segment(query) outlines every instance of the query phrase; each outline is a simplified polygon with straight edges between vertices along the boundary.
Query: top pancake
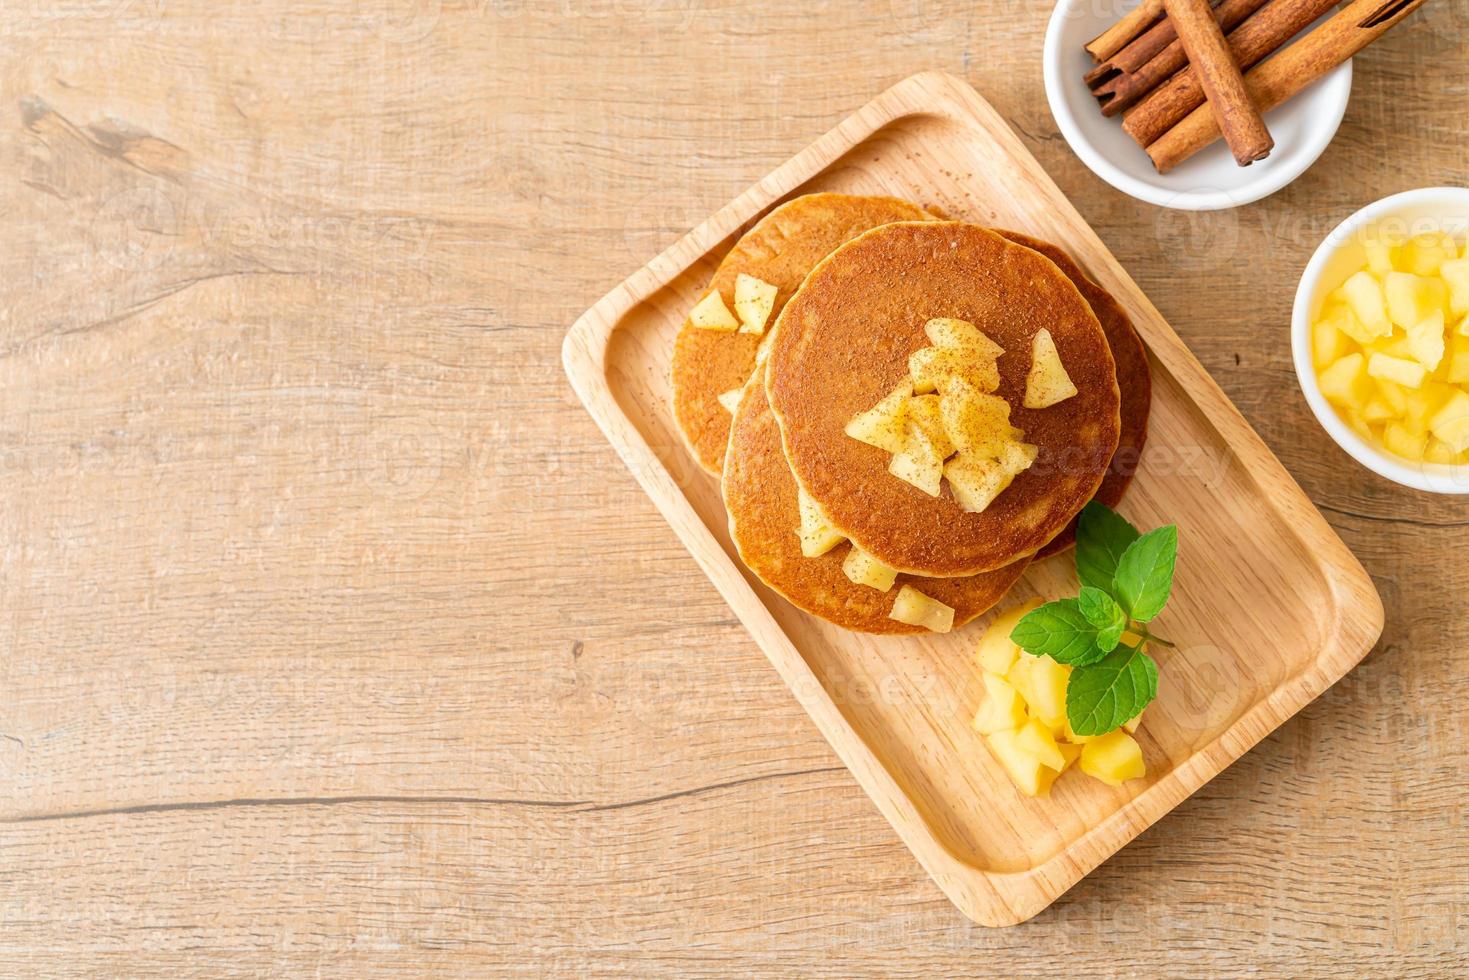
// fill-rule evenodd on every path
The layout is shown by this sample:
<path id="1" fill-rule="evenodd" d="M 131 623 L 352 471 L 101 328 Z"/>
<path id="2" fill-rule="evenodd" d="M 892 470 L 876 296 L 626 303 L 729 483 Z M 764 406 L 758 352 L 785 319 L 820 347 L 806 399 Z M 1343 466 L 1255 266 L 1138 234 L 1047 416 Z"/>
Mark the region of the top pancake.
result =
<path id="1" fill-rule="evenodd" d="M 973 576 L 932 579 L 900 574 L 889 592 L 850 582 L 841 566 L 851 547 L 845 543 L 818 557 L 803 556 L 797 531 L 800 525 L 798 490 L 782 450 L 779 429 L 769 407 L 762 376 L 757 372 L 746 386 L 734 419 L 721 482 L 732 538 L 743 562 L 763 581 L 799 608 L 848 629 L 879 634 L 923 633 L 927 630 L 888 617 L 900 588 L 906 584 L 955 609 L 954 628 L 965 625 L 1001 600 L 1030 562 L 1024 558 L 998 570 Z"/>
<path id="2" fill-rule="evenodd" d="M 702 330 L 685 321 L 676 338 L 672 364 L 673 413 L 696 459 L 709 473 L 720 474 L 732 416 L 717 400 L 718 395 L 742 387 L 753 372 L 761 342 L 768 337 L 782 309 L 814 267 L 837 247 L 874 227 L 897 221 L 927 220 L 930 216 L 916 205 L 892 198 L 821 193 L 798 196 L 771 211 L 738 241 L 718 267 L 708 289 L 718 290 L 732 311 L 735 280 L 743 272 L 777 287 L 775 307 L 767 323 L 765 337 L 745 333 Z"/>
<path id="3" fill-rule="evenodd" d="M 1119 443 L 1103 480 L 1093 499 L 1113 509 L 1122 499 L 1135 473 L 1147 435 L 1151 395 L 1151 374 L 1145 349 L 1126 312 L 1109 292 L 1089 278 L 1061 248 L 1051 243 L 1017 232 L 995 229 L 1002 237 L 1046 255 L 1077 287 L 1099 320 L 1113 355 L 1120 398 L 1120 430 Z M 1078 518 L 1073 518 L 1064 530 L 1037 552 L 1038 560 L 1059 553 L 1074 545 Z"/>
<path id="4" fill-rule="evenodd" d="M 781 428 L 784 450 L 796 479 L 824 510 L 832 525 L 870 554 L 897 570 L 927 577 L 961 576 L 996 569 L 1034 553 L 1058 534 L 1096 492 L 1118 443 L 1120 420 L 1114 361 L 1099 321 L 1077 289 L 1048 258 L 977 226 L 956 222 L 890 224 L 869 232 L 838 249 L 817 266 L 781 313 L 769 353 L 766 378 L 771 407 Z M 1012 405 L 1011 420 L 1038 449 L 1037 460 L 981 513 L 967 513 L 953 500 L 946 482 L 938 498 L 888 474 L 889 453 L 846 436 L 843 428 L 854 415 L 871 407 L 908 375 L 908 355 L 929 344 L 923 325 L 937 316 L 969 320 L 1006 351 L 998 360 L 1000 383 L 996 393 Z M 1022 406 L 1034 337 L 1041 328 L 1048 329 L 1079 394 L 1048 408 L 1032 410 Z"/>

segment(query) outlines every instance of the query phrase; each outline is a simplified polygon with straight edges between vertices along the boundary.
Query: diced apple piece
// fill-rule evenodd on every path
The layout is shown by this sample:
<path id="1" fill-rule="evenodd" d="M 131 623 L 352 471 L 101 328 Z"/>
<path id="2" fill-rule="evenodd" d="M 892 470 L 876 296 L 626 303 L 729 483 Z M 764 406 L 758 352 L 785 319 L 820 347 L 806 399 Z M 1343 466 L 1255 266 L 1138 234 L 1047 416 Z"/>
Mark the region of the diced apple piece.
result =
<path id="1" fill-rule="evenodd" d="M 1448 286 L 1450 291 L 1450 307 L 1453 314 L 1457 316 L 1469 314 L 1469 257 L 1465 257 L 1443 262 L 1439 269 L 1439 275 Z"/>
<path id="2" fill-rule="evenodd" d="M 966 349 L 942 347 L 924 347 L 909 356 L 908 366 L 915 393 L 921 394 L 937 391 L 945 387 L 945 381 L 950 378 L 964 378 L 983 391 L 993 391 L 999 384 L 998 367 L 994 359 L 980 356 Z"/>
<path id="3" fill-rule="evenodd" d="M 1118 786 L 1130 779 L 1142 777 L 1147 773 L 1139 744 L 1126 732 L 1117 730 L 1092 740 L 1083 746 L 1080 761 L 1081 770 L 1093 777 L 1114 786 Z"/>
<path id="4" fill-rule="evenodd" d="M 904 380 L 889 394 L 877 403 L 874 407 L 855 416 L 848 422 L 844 430 L 845 434 L 861 442 L 892 453 L 902 452 L 906 443 L 907 419 L 907 404 L 912 395 L 911 381 Z"/>
<path id="5" fill-rule="evenodd" d="M 831 526 L 826 516 L 814 499 L 803 489 L 798 488 L 798 505 L 801 521 L 801 525 L 797 532 L 801 542 L 802 553 L 805 557 L 812 558 L 823 555 L 845 539 L 844 535 Z"/>
<path id="6" fill-rule="evenodd" d="M 1392 410 L 1392 415 L 1400 417 L 1404 416 L 1407 410 L 1407 390 L 1401 386 L 1389 381 L 1378 379 L 1375 384 L 1378 395 Z"/>
<path id="7" fill-rule="evenodd" d="M 768 320 L 774 308 L 778 287 L 745 273 L 741 273 L 737 276 L 735 288 L 735 310 L 740 321 L 739 332 L 759 335 L 763 334 Z"/>
<path id="8" fill-rule="evenodd" d="M 983 676 L 985 697 L 972 722 L 973 727 L 982 734 L 987 735 L 1000 731 L 1008 731 L 1018 729 L 1026 723 L 1027 717 L 1024 702 L 1019 693 L 1002 678 L 986 672 Z"/>
<path id="9" fill-rule="evenodd" d="M 1033 598 L 1000 614 L 993 620 L 979 640 L 976 656 L 979 665 L 983 670 L 1003 676 L 1011 667 L 1019 653 L 1019 649 L 1009 637 L 1020 620 L 1028 613 L 1041 605 L 1040 599 Z"/>
<path id="10" fill-rule="evenodd" d="M 942 460 L 955 453 L 955 448 L 948 434 L 942 418 L 941 397 L 936 394 L 914 396 L 908 403 L 908 421 L 920 430 Z"/>
<path id="11" fill-rule="evenodd" d="M 910 420 L 907 426 L 907 434 L 903 449 L 892 456 L 888 468 L 890 474 L 916 487 L 928 495 L 937 497 L 940 492 L 943 473 L 943 459 L 920 427 Z"/>
<path id="12" fill-rule="evenodd" d="M 743 388 L 738 388 L 719 394 L 717 400 L 721 406 L 725 408 L 729 413 L 733 414 L 737 411 L 743 392 Z"/>
<path id="13" fill-rule="evenodd" d="M 1427 376 L 1427 371 L 1424 366 L 1416 361 L 1398 358 L 1379 353 L 1372 353 L 1367 362 L 1367 373 L 1372 377 L 1391 381 L 1408 388 L 1420 388 Z"/>
<path id="14" fill-rule="evenodd" d="M 1433 371 L 1438 367 L 1445 353 L 1445 319 L 1441 309 L 1434 311 L 1426 318 L 1407 330 L 1407 342 L 1414 358 L 1428 371 Z"/>
<path id="15" fill-rule="evenodd" d="M 1421 461 L 1425 452 L 1428 435 L 1425 431 L 1411 428 L 1406 424 L 1398 422 L 1390 422 L 1385 426 L 1382 439 L 1384 445 L 1390 452 L 1410 460 Z"/>
<path id="16" fill-rule="evenodd" d="M 1066 692 L 1071 670 L 1048 656 L 1034 657 L 1029 654 L 1022 654 L 1032 660 L 1027 673 L 1028 683 L 1027 702 L 1033 714 L 1048 726 L 1062 729 L 1066 723 Z"/>
<path id="17" fill-rule="evenodd" d="M 1469 384 L 1469 341 L 1457 338 L 1448 364 L 1446 380 L 1451 383 L 1458 384 Z"/>
<path id="18" fill-rule="evenodd" d="M 1365 403 L 1372 391 L 1372 380 L 1366 372 L 1366 359 L 1362 353 L 1354 353 L 1345 356 L 1326 368 L 1319 376 L 1319 385 L 1326 398 L 1341 405 L 1349 407 Z"/>
<path id="19" fill-rule="evenodd" d="M 882 563 L 854 545 L 843 561 L 842 569 L 847 578 L 855 584 L 867 586 L 884 593 L 888 592 L 892 587 L 898 574 L 896 570 Z"/>
<path id="20" fill-rule="evenodd" d="M 731 332 L 738 329 L 739 323 L 727 307 L 717 289 L 709 293 L 694 306 L 689 315 L 689 320 L 694 327 L 723 332 Z"/>
<path id="21" fill-rule="evenodd" d="M 1017 746 L 1023 751 L 1033 756 L 1044 765 L 1059 772 L 1065 765 L 1065 761 L 1049 728 L 1038 719 L 1032 718 L 1017 731 Z"/>
<path id="22" fill-rule="evenodd" d="M 1312 345 L 1314 361 L 1317 365 L 1327 365 L 1351 352 L 1354 347 L 1354 338 L 1350 337 L 1336 326 L 1330 319 L 1321 319 L 1312 326 Z M 1348 317 L 1352 316 L 1350 310 L 1340 306 L 1341 311 Z"/>
<path id="23" fill-rule="evenodd" d="M 1424 455 L 1425 462 L 1443 465 L 1450 465 L 1454 463 L 1457 455 L 1452 447 L 1435 437 L 1430 437 Z"/>
<path id="24" fill-rule="evenodd" d="M 1441 232 L 1416 235 L 1399 248 L 1397 255 L 1398 264 L 1407 272 L 1421 276 L 1430 276 L 1438 274 L 1442 263 L 1446 260 L 1455 259 L 1458 253 L 1457 245 L 1451 237 Z"/>
<path id="25" fill-rule="evenodd" d="M 1043 409 L 1075 396 L 1078 392 L 1063 364 L 1049 330 L 1043 328 L 1034 335 L 1032 350 L 1032 362 L 1028 375 L 1023 403 L 1026 408 Z"/>
<path id="26" fill-rule="evenodd" d="M 946 434 L 957 451 L 983 453 L 1009 442 L 1019 441 L 1023 436 L 1022 432 L 1010 424 L 1010 406 L 1004 399 L 983 392 L 968 380 L 951 378 L 946 383 L 940 399 L 940 412 Z"/>
<path id="27" fill-rule="evenodd" d="M 1391 407 L 1380 396 L 1374 395 L 1366 404 L 1360 413 L 1363 420 L 1368 423 L 1384 422 L 1397 417 Z"/>
<path id="28" fill-rule="evenodd" d="M 1022 654 L 1016 658 L 1005 675 L 1006 681 L 1019 692 L 1028 705 L 1032 696 L 1030 673 L 1035 658 Z"/>
<path id="29" fill-rule="evenodd" d="M 1366 345 L 1379 337 L 1391 334 L 1391 324 L 1386 322 L 1385 329 L 1369 329 L 1357 316 L 1350 305 L 1344 302 L 1336 302 L 1328 305 L 1324 311 L 1320 323 L 1325 324 L 1359 344 Z"/>
<path id="30" fill-rule="evenodd" d="M 1374 275 L 1381 277 L 1394 270 L 1393 261 L 1394 248 L 1392 243 L 1382 240 L 1364 242 L 1368 264 L 1368 268 Z"/>
<path id="31" fill-rule="evenodd" d="M 1010 443 L 1003 446 L 998 455 L 992 456 L 961 452 L 945 464 L 942 472 L 949 482 L 954 499 L 966 512 L 977 513 L 984 511 L 1010 484 L 1016 476 L 1033 464 L 1038 452 L 1038 447 L 1024 443 Z"/>
<path id="32" fill-rule="evenodd" d="M 1428 420 L 1428 427 L 1435 437 L 1447 444 L 1457 453 L 1469 449 L 1469 393 L 1457 388 L 1444 405 L 1435 412 Z"/>
<path id="33" fill-rule="evenodd" d="M 937 347 L 952 348 L 960 348 L 972 351 L 981 359 L 993 360 L 1005 353 L 1003 349 L 970 322 L 953 318 L 934 318 L 925 323 L 925 332 L 931 342 Z"/>
<path id="34" fill-rule="evenodd" d="M 1019 734 L 1015 731 L 999 731 L 986 736 L 990 749 L 1019 790 L 1029 796 L 1037 796 L 1049 788 L 1049 783 L 1043 781 L 1043 774 L 1049 771 L 1038 759 L 1019 745 Z"/>
<path id="35" fill-rule="evenodd" d="M 1407 330 L 1436 311 L 1442 312 L 1447 299 L 1447 288 L 1441 280 L 1419 276 L 1411 273 L 1393 272 L 1386 277 L 1384 287 L 1387 307 L 1391 322 Z"/>
<path id="36" fill-rule="evenodd" d="M 1345 281 L 1341 288 L 1341 293 L 1351 307 L 1351 311 L 1371 336 L 1383 336 L 1391 333 L 1391 324 L 1387 314 L 1382 284 L 1367 271 L 1359 271 Z"/>
<path id="37" fill-rule="evenodd" d="M 896 621 L 926 628 L 935 633 L 947 633 L 951 631 L 955 612 L 953 608 L 926 595 L 911 586 L 905 584 L 900 589 L 889 616 Z"/>

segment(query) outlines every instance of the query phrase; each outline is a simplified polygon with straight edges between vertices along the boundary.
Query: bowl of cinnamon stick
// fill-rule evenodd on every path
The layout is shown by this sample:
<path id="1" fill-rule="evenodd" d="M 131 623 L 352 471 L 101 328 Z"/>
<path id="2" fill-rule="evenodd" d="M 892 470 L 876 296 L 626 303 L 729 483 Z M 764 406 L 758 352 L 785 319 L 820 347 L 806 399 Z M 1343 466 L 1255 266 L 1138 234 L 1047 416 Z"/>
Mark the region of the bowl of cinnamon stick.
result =
<path id="1" fill-rule="evenodd" d="M 1115 6 L 1080 0 L 1060 0 L 1049 22 L 1044 49 L 1045 86 L 1054 117 L 1073 150 L 1101 178 L 1131 196 L 1162 206 L 1191 210 L 1214 210 L 1248 204 L 1280 189 L 1311 166 L 1333 138 L 1350 98 L 1352 56 L 1415 11 L 1420 0 L 1279 0 L 1140 0 L 1119 17 Z"/>

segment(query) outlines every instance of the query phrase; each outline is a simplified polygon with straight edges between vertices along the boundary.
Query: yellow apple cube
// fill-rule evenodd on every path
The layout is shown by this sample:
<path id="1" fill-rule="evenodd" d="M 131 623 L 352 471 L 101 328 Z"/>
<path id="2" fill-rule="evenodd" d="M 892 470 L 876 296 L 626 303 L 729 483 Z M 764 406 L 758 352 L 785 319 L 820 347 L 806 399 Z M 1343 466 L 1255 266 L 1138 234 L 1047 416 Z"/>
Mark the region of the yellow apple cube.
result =
<path id="1" fill-rule="evenodd" d="M 1445 319 L 1441 309 L 1434 311 L 1426 318 L 1408 329 L 1407 338 L 1408 345 L 1413 357 L 1429 371 L 1435 370 L 1442 360 L 1445 352 Z"/>
<path id="2" fill-rule="evenodd" d="M 928 495 L 938 497 L 944 470 L 943 458 L 921 429 L 910 419 L 907 429 L 907 436 L 903 449 L 892 456 L 888 468 L 890 474 L 916 487 Z"/>
<path id="3" fill-rule="evenodd" d="M 803 489 L 798 488 L 798 506 L 801 523 L 797 533 L 801 543 L 802 553 L 806 558 L 817 557 L 829 551 L 844 540 L 845 536 L 831 526 L 826 516 L 814 499 Z"/>
<path id="4" fill-rule="evenodd" d="M 1393 271 L 1394 246 L 1390 242 L 1383 240 L 1365 242 L 1365 248 L 1369 271 L 1380 278 L 1389 272 Z"/>
<path id="5" fill-rule="evenodd" d="M 1425 454 L 1428 435 L 1424 430 L 1412 428 L 1404 423 L 1390 422 L 1384 428 L 1382 439 L 1384 445 L 1390 452 L 1410 460 L 1421 461 Z"/>
<path id="6" fill-rule="evenodd" d="M 739 322 L 727 307 L 717 289 L 709 293 L 694 306 L 689 315 L 690 324 L 698 328 L 723 332 L 732 332 L 738 329 Z"/>
<path id="7" fill-rule="evenodd" d="M 1450 446 L 1457 453 L 1469 449 L 1469 393 L 1457 388 L 1443 406 L 1428 419 L 1428 426 L 1434 436 Z"/>
<path id="8" fill-rule="evenodd" d="M 1367 372 L 1371 377 L 1391 381 L 1410 389 L 1421 387 L 1428 373 L 1424 366 L 1416 361 L 1398 358 L 1379 353 L 1372 353 L 1367 362 Z"/>
<path id="9" fill-rule="evenodd" d="M 915 393 L 923 394 L 940 390 L 947 379 L 957 377 L 966 379 L 984 391 L 993 391 L 999 384 L 998 365 L 993 358 L 979 356 L 974 350 L 948 347 L 924 347 L 909 356 L 908 365 Z"/>
<path id="10" fill-rule="evenodd" d="M 866 586 L 885 593 L 891 589 L 898 574 L 896 570 L 882 563 L 854 545 L 843 560 L 842 569 L 847 578 L 855 584 Z"/>
<path id="11" fill-rule="evenodd" d="M 1387 313 L 1382 283 L 1368 272 L 1360 271 L 1347 279 L 1341 288 L 1341 292 L 1356 318 L 1371 336 L 1383 336 L 1391 333 L 1391 324 Z"/>
<path id="12" fill-rule="evenodd" d="M 1388 312 L 1392 323 L 1405 329 L 1411 327 L 1437 311 L 1442 312 L 1447 300 L 1447 288 L 1441 280 L 1402 272 L 1392 272 L 1385 278 L 1384 290 Z"/>
<path id="13" fill-rule="evenodd" d="M 1442 263 L 1447 260 L 1455 259 L 1458 253 L 1457 245 L 1449 235 L 1439 232 L 1421 234 L 1413 237 L 1398 250 L 1397 257 L 1398 264 L 1407 272 L 1421 276 L 1431 276 L 1439 274 Z"/>
<path id="14" fill-rule="evenodd" d="M 988 735 L 1000 731 L 1016 730 L 1026 724 L 1027 720 L 1025 705 L 1019 693 L 1004 679 L 985 672 L 983 676 L 985 697 L 972 722 L 973 728 L 981 734 Z"/>
<path id="15" fill-rule="evenodd" d="M 1355 346 L 1354 339 L 1343 332 L 1330 319 L 1322 319 L 1312 325 L 1312 348 L 1315 363 L 1319 365 L 1331 363 L 1351 352 Z M 1347 316 L 1351 316 L 1350 310 L 1342 309 Z"/>
<path id="16" fill-rule="evenodd" d="M 1071 671 L 1070 667 L 1059 664 L 1049 656 L 1035 657 L 1029 654 L 1021 654 L 1031 660 L 1028 672 L 1028 688 L 1027 701 L 1033 715 L 1052 728 L 1062 728 L 1066 723 L 1066 693 Z"/>
<path id="17" fill-rule="evenodd" d="M 1430 437 L 1424 456 L 1424 462 L 1446 465 L 1454 464 L 1457 456 L 1452 447 L 1435 437 Z"/>
<path id="18" fill-rule="evenodd" d="M 1043 328 L 1034 335 L 1032 349 L 1032 363 L 1028 374 L 1023 403 L 1026 408 L 1043 409 L 1075 396 L 1078 391 L 1062 363 L 1053 338 L 1048 329 Z"/>
<path id="19" fill-rule="evenodd" d="M 739 332 L 759 335 L 763 334 L 768 320 L 774 308 L 778 287 L 745 273 L 741 273 L 737 276 L 735 288 L 735 311 L 740 321 Z"/>
<path id="20" fill-rule="evenodd" d="M 1408 395 L 1407 389 L 1392 382 L 1378 379 L 1375 385 L 1377 396 L 1390 407 L 1394 416 L 1401 417 L 1407 413 Z"/>
<path id="21" fill-rule="evenodd" d="M 1020 620 L 1028 613 L 1041 605 L 1041 599 L 1033 598 L 1022 604 L 1002 613 L 993 620 L 979 640 L 976 654 L 977 662 L 983 670 L 1002 676 L 1007 673 L 1019 654 L 1019 648 L 1009 637 Z"/>
<path id="22" fill-rule="evenodd" d="M 738 388 L 717 395 L 717 400 L 724 409 L 733 415 L 737 410 L 743 393 L 743 388 Z"/>
<path id="23" fill-rule="evenodd" d="M 1457 316 L 1469 314 L 1469 257 L 1465 257 L 1443 262 L 1439 270 L 1439 275 L 1448 286 L 1450 293 L 1449 303 L 1452 313 Z"/>
<path id="24" fill-rule="evenodd" d="M 1004 353 L 1003 349 L 970 322 L 953 318 L 934 318 L 925 323 L 925 333 L 934 346 L 945 348 L 960 348 L 971 352 L 971 356 L 985 360 L 995 360 Z"/>
<path id="25" fill-rule="evenodd" d="M 900 452 L 905 448 L 907 427 L 907 405 L 913 393 L 911 381 L 905 380 L 872 408 L 858 414 L 849 421 L 844 430 L 845 434 L 861 442 L 892 453 Z"/>
<path id="26" fill-rule="evenodd" d="M 1457 339 L 1449 360 L 1446 377 L 1447 382 L 1457 384 L 1469 384 L 1469 342 Z"/>
<path id="27" fill-rule="evenodd" d="M 947 433 L 941 410 L 941 397 L 936 394 L 926 394 L 913 397 L 909 402 L 907 409 L 909 422 L 920 430 L 941 459 L 946 458 L 955 452 L 955 447 Z"/>
<path id="28" fill-rule="evenodd" d="M 1388 421 L 1398 417 L 1391 407 L 1379 396 L 1373 396 L 1362 409 L 1360 414 L 1363 421 L 1370 424 Z"/>
<path id="29" fill-rule="evenodd" d="M 957 451 L 986 453 L 995 447 L 1020 440 L 1024 435 L 1021 431 L 1010 424 L 1010 404 L 1003 399 L 982 391 L 970 381 L 960 378 L 950 378 L 946 382 L 940 401 L 940 413 L 946 434 Z"/>
<path id="30" fill-rule="evenodd" d="M 1092 740 L 1083 746 L 1080 759 L 1080 767 L 1083 772 L 1113 786 L 1118 786 L 1130 779 L 1142 777 L 1147 773 L 1139 744 L 1126 732 L 1117 730 Z"/>
<path id="31" fill-rule="evenodd" d="M 1391 333 L 1391 324 L 1384 319 L 1385 327 L 1378 329 L 1369 329 L 1357 316 L 1350 305 L 1344 302 L 1334 302 L 1327 306 L 1318 325 L 1324 325 L 1352 340 L 1359 344 L 1366 345 L 1381 336 L 1385 336 Z"/>
<path id="32" fill-rule="evenodd" d="M 942 472 L 949 482 L 954 499 L 967 513 L 982 513 L 1013 481 L 1015 477 L 1032 465 L 1038 454 L 1038 447 L 1030 444 L 1011 442 L 1002 447 L 996 455 L 983 455 L 961 452 L 944 465 Z"/>
<path id="33" fill-rule="evenodd" d="M 947 633 L 951 631 L 955 612 L 953 608 L 905 584 L 900 589 L 889 616 L 896 621 L 925 628 L 936 633 Z"/>
<path id="34" fill-rule="evenodd" d="M 1367 373 L 1365 356 L 1360 352 L 1343 356 L 1319 374 L 1319 385 L 1325 397 L 1338 404 L 1347 407 L 1364 404 L 1373 391 L 1372 379 Z"/>
<path id="35" fill-rule="evenodd" d="M 1017 745 L 1023 751 L 1035 757 L 1041 764 L 1058 772 L 1066 766 L 1065 759 L 1060 751 L 1051 731 L 1037 719 L 1032 718 L 1017 731 Z"/>
<path id="36" fill-rule="evenodd" d="M 1019 790 L 1029 796 L 1037 797 L 1049 789 L 1049 780 L 1043 780 L 1043 774 L 1049 771 L 1038 759 L 1019 744 L 1019 734 L 1015 731 L 998 731 L 985 737 L 992 752 Z"/>

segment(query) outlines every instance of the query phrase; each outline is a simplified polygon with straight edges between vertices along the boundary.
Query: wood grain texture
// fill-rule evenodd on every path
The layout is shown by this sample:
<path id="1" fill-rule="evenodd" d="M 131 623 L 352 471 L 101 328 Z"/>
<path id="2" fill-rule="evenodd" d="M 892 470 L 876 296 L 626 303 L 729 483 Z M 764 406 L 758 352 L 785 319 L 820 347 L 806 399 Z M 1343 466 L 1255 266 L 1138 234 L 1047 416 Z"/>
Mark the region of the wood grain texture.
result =
<path id="1" fill-rule="evenodd" d="M 0 9 L 0 867 L 0 964 L 25 976 L 424 972 L 889 973 L 1337 974 L 1349 968 L 1409 977 L 1462 972 L 1469 945 L 1464 889 L 1469 627 L 1463 615 L 1469 523 L 1462 502 L 1404 491 L 1353 465 L 1315 425 L 1292 378 L 1286 329 L 1297 274 L 1321 236 L 1363 202 L 1413 186 L 1469 183 L 1459 139 L 1469 8 L 1438 2 L 1356 58 L 1353 101 L 1334 144 L 1305 176 L 1268 200 L 1225 214 L 1191 215 L 1138 205 L 1086 172 L 1056 133 L 1039 82 L 1045 7 L 919 0 L 770 4 L 389 0 L 363 5 L 109 1 Z M 1386 636 L 1364 664 L 1029 924 L 985 931 L 957 913 L 882 819 L 575 401 L 557 360 L 563 329 L 607 288 L 894 80 L 934 67 L 970 78 L 990 99 L 1371 571 L 1388 608 Z"/>

